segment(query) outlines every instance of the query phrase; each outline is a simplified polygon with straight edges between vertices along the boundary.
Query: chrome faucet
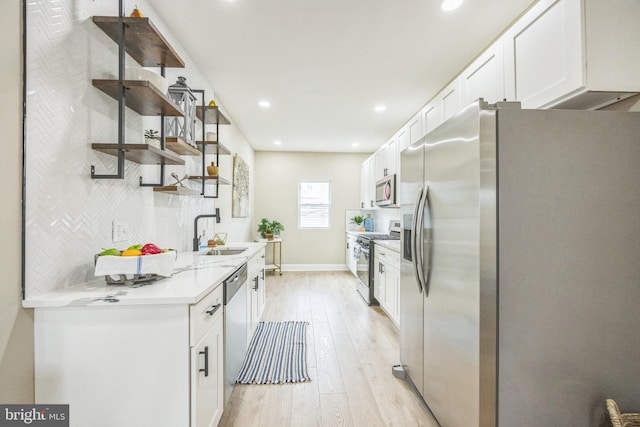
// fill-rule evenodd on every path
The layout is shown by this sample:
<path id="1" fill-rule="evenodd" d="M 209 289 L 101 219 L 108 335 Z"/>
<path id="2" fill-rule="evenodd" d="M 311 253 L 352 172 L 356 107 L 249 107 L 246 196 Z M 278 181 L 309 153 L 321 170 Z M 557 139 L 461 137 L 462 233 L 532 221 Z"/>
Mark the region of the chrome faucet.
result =
<path id="1" fill-rule="evenodd" d="M 216 218 L 216 223 L 220 223 L 221 220 L 219 208 L 215 208 L 215 214 L 204 214 L 196 216 L 194 220 L 194 230 L 193 247 L 193 251 L 199 251 L 199 238 L 197 230 L 198 224 L 198 220 L 202 218 Z"/>

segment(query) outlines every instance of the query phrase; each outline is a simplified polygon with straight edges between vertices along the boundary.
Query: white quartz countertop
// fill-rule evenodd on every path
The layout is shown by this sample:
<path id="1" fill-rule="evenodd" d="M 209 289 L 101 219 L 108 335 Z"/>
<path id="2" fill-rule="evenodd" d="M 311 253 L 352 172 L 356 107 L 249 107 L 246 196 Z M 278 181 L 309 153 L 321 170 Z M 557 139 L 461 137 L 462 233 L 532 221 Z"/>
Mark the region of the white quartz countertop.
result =
<path id="1" fill-rule="evenodd" d="M 216 288 L 232 273 L 265 247 L 265 243 L 260 242 L 227 243 L 226 248 L 247 247 L 246 251 L 238 255 L 211 256 L 206 254 L 208 248 L 197 252 L 190 252 L 178 253 L 173 275 L 138 287 L 126 285 L 107 285 L 103 279 L 46 293 L 30 296 L 23 301 L 23 306 L 30 308 L 120 305 L 177 304 L 194 304 Z"/>
<path id="2" fill-rule="evenodd" d="M 401 247 L 400 240 L 374 240 L 375 245 L 378 245 L 389 249 L 399 253 Z"/>

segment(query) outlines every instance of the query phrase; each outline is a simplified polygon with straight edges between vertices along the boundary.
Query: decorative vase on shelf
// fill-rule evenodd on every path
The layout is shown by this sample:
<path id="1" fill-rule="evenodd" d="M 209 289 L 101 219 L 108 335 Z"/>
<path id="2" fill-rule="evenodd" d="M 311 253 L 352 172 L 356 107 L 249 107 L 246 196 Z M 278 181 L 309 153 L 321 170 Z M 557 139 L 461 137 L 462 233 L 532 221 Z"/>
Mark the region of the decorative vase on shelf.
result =
<path id="1" fill-rule="evenodd" d="M 214 162 L 213 163 L 212 161 L 210 166 L 207 166 L 207 172 L 209 176 L 218 176 L 219 169 L 218 166 L 216 166 Z"/>

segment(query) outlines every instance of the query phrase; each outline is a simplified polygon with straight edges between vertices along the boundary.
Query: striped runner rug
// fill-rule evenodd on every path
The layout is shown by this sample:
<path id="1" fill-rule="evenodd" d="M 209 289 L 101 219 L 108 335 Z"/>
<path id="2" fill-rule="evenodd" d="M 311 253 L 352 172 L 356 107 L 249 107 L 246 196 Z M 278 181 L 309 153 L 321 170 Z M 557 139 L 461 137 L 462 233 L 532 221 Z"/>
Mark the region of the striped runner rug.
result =
<path id="1" fill-rule="evenodd" d="M 247 354 L 237 378 L 236 383 L 243 384 L 276 384 L 302 382 L 311 381 L 307 371 L 306 354 L 306 330 L 309 323 L 302 321 L 284 321 L 282 322 L 260 322 L 251 340 Z"/>

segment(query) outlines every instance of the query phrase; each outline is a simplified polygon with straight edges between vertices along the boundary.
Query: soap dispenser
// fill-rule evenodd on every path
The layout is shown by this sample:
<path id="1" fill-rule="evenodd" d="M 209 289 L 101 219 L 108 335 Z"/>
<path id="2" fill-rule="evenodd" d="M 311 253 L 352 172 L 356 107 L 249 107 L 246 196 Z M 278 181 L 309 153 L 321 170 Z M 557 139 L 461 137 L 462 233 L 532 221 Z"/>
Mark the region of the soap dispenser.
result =
<path id="1" fill-rule="evenodd" d="M 371 218 L 371 214 L 367 214 L 367 216 L 364 220 L 364 227 L 366 232 L 373 232 L 374 230 L 373 218 Z"/>

